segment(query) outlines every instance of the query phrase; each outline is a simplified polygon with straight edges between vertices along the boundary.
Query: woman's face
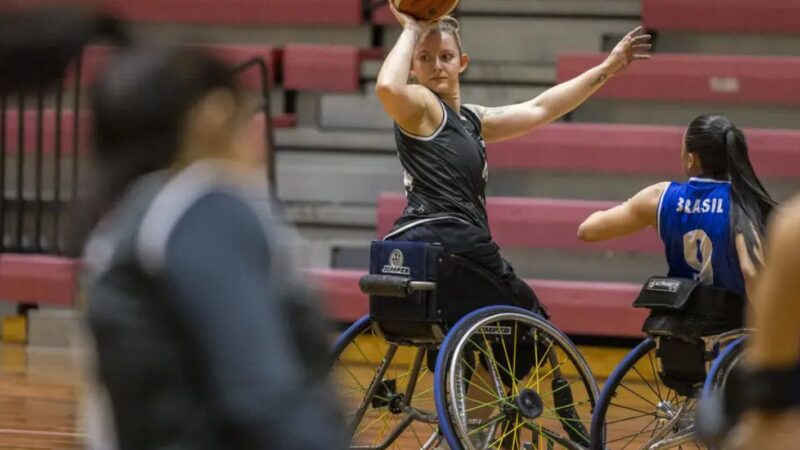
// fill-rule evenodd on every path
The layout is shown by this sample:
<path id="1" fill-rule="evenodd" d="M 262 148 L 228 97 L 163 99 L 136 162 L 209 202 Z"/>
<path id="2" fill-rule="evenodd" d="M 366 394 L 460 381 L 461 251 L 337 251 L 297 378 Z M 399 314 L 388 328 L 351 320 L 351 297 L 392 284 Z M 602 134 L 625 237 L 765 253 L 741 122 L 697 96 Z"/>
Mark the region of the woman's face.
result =
<path id="1" fill-rule="evenodd" d="M 440 95 L 451 93 L 459 88 L 459 75 L 466 69 L 469 59 L 467 55 L 460 52 L 454 36 L 450 32 L 431 31 L 425 35 L 415 48 L 413 57 L 411 74 L 422 85 Z"/>

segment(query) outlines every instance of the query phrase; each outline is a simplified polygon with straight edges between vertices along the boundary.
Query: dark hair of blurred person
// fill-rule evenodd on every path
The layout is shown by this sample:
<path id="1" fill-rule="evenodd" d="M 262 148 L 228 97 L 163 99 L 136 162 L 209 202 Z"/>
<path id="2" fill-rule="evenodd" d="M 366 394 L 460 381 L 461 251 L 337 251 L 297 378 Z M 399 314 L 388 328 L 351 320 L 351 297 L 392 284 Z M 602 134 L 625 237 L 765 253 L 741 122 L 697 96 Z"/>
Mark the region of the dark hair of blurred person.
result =
<path id="1" fill-rule="evenodd" d="M 60 78 L 69 64 L 75 60 L 87 43 L 98 40 L 102 40 L 117 45 L 125 45 L 129 43 L 124 24 L 116 18 L 99 9 L 86 5 L 61 3 L 43 4 L 27 1 L 13 1 L 5 0 L 0 7 L 0 93 L 31 91 L 50 84 Z"/>
<path id="2" fill-rule="evenodd" d="M 85 255 L 89 325 L 97 347 L 99 379 L 109 394 L 117 440 L 121 449 L 169 448 L 174 449 L 260 449 L 339 448 L 342 441 L 338 418 L 324 380 L 327 358 L 319 358 L 320 349 L 327 348 L 325 328 L 315 304 L 299 285 L 291 266 L 291 238 L 268 209 L 263 172 L 255 170 L 248 159 L 248 111 L 229 67 L 197 49 L 128 49 L 113 60 L 92 91 L 95 173 L 91 209 L 100 220 L 86 244 Z"/>

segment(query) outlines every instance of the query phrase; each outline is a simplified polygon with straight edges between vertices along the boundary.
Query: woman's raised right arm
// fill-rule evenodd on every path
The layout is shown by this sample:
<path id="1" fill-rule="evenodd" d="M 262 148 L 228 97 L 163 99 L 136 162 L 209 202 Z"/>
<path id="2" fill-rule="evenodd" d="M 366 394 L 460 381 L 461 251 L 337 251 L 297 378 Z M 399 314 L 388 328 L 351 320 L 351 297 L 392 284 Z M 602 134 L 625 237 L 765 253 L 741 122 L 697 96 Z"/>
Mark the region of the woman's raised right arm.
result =
<path id="1" fill-rule="evenodd" d="M 409 16 L 398 12 L 389 1 L 390 7 L 402 26 L 403 30 L 395 45 L 386 58 L 378 76 L 376 87 L 376 93 L 386 112 L 400 127 L 409 132 L 417 134 L 422 130 L 425 121 L 431 121 L 434 129 L 441 120 L 441 109 L 433 94 L 423 86 L 408 84 L 414 49 L 417 41 L 423 34 L 427 24 L 418 22 Z"/>

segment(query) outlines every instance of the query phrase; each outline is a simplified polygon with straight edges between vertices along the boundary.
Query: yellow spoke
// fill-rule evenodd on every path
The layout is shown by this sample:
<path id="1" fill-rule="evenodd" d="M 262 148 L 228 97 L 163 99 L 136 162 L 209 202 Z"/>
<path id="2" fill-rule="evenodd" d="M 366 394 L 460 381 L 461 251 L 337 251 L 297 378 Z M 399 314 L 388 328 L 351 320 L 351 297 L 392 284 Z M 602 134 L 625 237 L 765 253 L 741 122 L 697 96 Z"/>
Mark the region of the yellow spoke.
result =
<path id="1" fill-rule="evenodd" d="M 550 339 L 550 343 L 542 356 L 542 361 L 536 364 L 536 392 L 540 391 L 540 386 L 541 380 L 545 377 L 539 375 L 539 367 L 543 364 L 545 359 L 551 350 L 553 346 L 554 341 Z M 526 389 L 531 388 L 530 382 L 532 382 L 533 376 L 526 385 Z M 534 343 L 535 347 L 535 353 L 539 354 L 538 353 L 538 348 L 539 346 Z M 538 360 L 538 356 L 536 356 L 537 362 Z"/>
<path id="2" fill-rule="evenodd" d="M 387 415 L 384 419 L 383 427 L 381 429 L 381 433 L 377 435 L 376 436 L 376 440 L 374 444 L 376 446 L 382 436 L 384 436 L 389 428 L 389 423 L 390 419 Z"/>
<path id="3" fill-rule="evenodd" d="M 469 364 L 466 360 L 462 360 L 462 364 L 464 364 L 467 368 L 471 370 L 473 376 L 477 376 L 484 385 L 489 387 L 493 387 L 488 384 L 478 373 L 477 369 Z M 500 395 L 499 393 L 495 392 L 491 392 L 474 383 L 472 380 L 466 380 L 468 384 L 475 386 L 491 396 L 496 396 L 499 398 L 504 398 L 505 394 Z M 480 363 L 476 361 L 477 362 L 476 366 Z"/>
<path id="4" fill-rule="evenodd" d="M 367 425 L 363 427 L 362 428 L 361 426 L 359 431 L 358 429 L 354 435 L 356 436 L 367 429 L 368 429 L 378 422 L 382 420 L 384 420 L 382 419 L 391 412 L 388 409 L 377 418 Z"/>
<path id="5" fill-rule="evenodd" d="M 514 377 L 513 374 L 506 368 L 501 365 L 496 364 L 496 361 L 493 354 L 490 353 L 489 354 L 487 350 L 482 348 L 478 348 L 478 351 L 483 354 L 484 354 L 493 361 L 495 362 L 494 367 L 502 369 L 503 371 L 509 375 L 512 379 L 513 381 Z M 484 335 L 484 341 L 487 345 L 488 343 Z"/>
<path id="6" fill-rule="evenodd" d="M 350 369 L 345 366 L 344 369 L 359 386 L 360 388 L 364 390 L 365 394 L 367 391 L 367 390 L 364 386 L 357 378 L 352 372 Z"/>
<path id="7" fill-rule="evenodd" d="M 588 399 L 583 401 L 577 402 L 567 405 L 562 405 L 556 408 L 550 408 L 544 407 L 544 411 L 553 412 L 561 410 L 566 408 L 579 406 L 588 403 Z"/>
<path id="8" fill-rule="evenodd" d="M 555 395 L 555 393 L 562 390 L 566 388 L 569 388 L 576 383 L 582 379 L 578 378 L 577 378 L 567 384 L 560 387 L 554 390 L 552 390 L 546 394 L 541 396 L 542 401 L 543 400 Z"/>
<path id="9" fill-rule="evenodd" d="M 477 368 L 478 364 L 481 362 L 477 361 L 476 362 L 477 364 L 473 367 L 467 362 L 465 358 L 462 358 L 462 362 L 461 363 L 465 365 L 471 370 L 472 374 L 473 377 L 477 377 L 484 385 L 489 386 L 491 385 L 485 381 L 478 371 Z M 475 345 L 477 349 L 480 346 L 476 345 Z M 478 356 L 479 360 L 480 356 Z M 471 343 L 475 344 L 474 342 Z"/>
<path id="10" fill-rule="evenodd" d="M 559 362 L 555 367 L 551 368 L 548 372 L 541 376 L 541 380 L 546 378 L 551 374 L 563 366 L 567 360 L 566 359 L 564 360 Z M 537 390 L 538 392 L 538 387 Z"/>
<path id="11" fill-rule="evenodd" d="M 413 423 L 408 427 L 410 428 L 418 443 L 420 447 L 421 448 L 422 448 L 424 444 L 418 435 L 415 429 L 414 430 L 414 425 Z"/>
<path id="12" fill-rule="evenodd" d="M 563 425 L 565 425 L 571 429 L 576 433 L 579 435 L 583 435 L 583 431 L 579 430 L 569 423 L 570 422 L 568 419 L 561 423 L 563 423 Z M 559 420 L 560 422 L 560 417 Z"/>
<path id="13" fill-rule="evenodd" d="M 499 398 L 501 399 L 494 400 L 490 402 L 480 404 L 477 406 L 467 409 L 464 410 L 465 413 L 474 411 L 475 410 L 486 407 L 491 406 L 493 406 L 505 401 L 507 399 L 503 398 Z"/>
<path id="14" fill-rule="evenodd" d="M 505 438 L 513 433 L 515 433 L 523 426 L 525 422 L 524 421 L 520 421 L 520 422 L 515 421 L 516 426 L 515 426 L 509 431 L 501 435 L 501 437 L 490 444 L 490 446 L 494 445 L 494 443 L 497 443 L 502 444 L 503 440 L 505 440 Z"/>
<path id="15" fill-rule="evenodd" d="M 479 389 L 483 392 L 490 395 L 495 397 L 501 400 L 505 400 L 505 396 L 501 396 L 499 395 L 495 392 L 491 392 L 478 385 L 474 383 L 470 380 L 464 380 L 471 386 L 473 386 Z"/>

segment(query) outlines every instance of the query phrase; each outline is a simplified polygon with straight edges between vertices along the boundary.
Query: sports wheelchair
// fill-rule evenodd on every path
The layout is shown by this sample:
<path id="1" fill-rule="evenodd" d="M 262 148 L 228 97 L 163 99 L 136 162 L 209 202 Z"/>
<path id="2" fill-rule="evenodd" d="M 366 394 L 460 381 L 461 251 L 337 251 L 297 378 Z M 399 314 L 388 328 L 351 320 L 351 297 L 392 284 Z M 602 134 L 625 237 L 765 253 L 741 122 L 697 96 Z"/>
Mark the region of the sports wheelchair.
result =
<path id="1" fill-rule="evenodd" d="M 370 313 L 353 324 L 337 339 L 331 378 L 345 413 L 350 449 L 418 448 L 423 449 L 588 449 L 590 420 L 598 390 L 588 365 L 569 339 L 539 314 L 510 304 L 511 294 L 491 273 L 463 258 L 443 252 L 439 245 L 415 242 L 373 241 L 371 248 L 370 274 L 361 279 L 360 288 L 370 295 Z"/>
<path id="2" fill-rule="evenodd" d="M 705 396 L 725 388 L 727 376 L 740 359 L 747 330 L 742 327 L 745 299 L 724 290 L 701 284 L 696 280 L 660 277 L 650 277 L 634 303 L 634 307 L 647 308 L 651 311 L 642 329 L 649 336 L 628 354 L 610 375 L 601 392 L 593 416 L 591 430 L 592 450 L 642 449 L 653 450 L 704 448 L 698 439 L 696 424 L 697 403 L 702 389 Z"/>

